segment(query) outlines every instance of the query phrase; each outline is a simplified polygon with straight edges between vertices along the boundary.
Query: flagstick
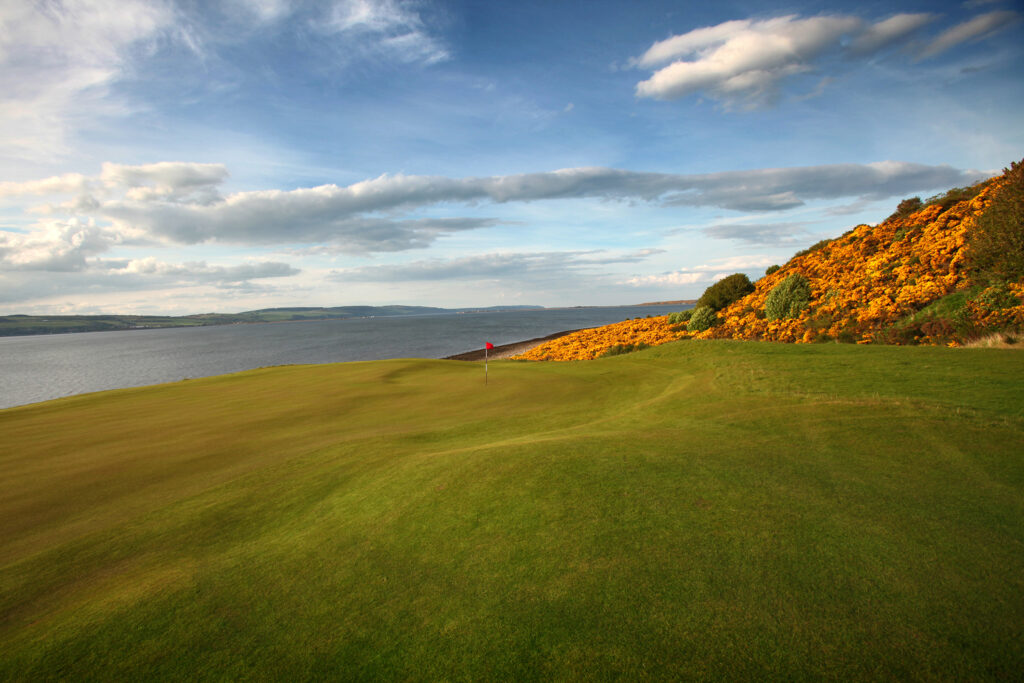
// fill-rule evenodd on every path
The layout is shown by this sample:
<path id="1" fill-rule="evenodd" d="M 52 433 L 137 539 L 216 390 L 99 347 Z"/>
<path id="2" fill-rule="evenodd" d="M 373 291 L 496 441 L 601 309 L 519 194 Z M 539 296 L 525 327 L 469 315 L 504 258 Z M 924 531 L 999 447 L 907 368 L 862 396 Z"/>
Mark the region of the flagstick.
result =
<path id="1" fill-rule="evenodd" d="M 488 381 L 488 350 L 486 346 L 485 347 L 485 386 L 487 385 Z"/>

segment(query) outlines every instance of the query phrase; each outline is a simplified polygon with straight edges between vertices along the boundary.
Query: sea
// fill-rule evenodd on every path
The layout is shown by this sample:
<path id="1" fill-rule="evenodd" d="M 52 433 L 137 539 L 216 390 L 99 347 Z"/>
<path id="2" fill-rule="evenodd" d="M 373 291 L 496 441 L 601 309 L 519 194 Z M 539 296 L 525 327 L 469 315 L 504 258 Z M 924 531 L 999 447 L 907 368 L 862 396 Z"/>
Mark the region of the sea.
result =
<path id="1" fill-rule="evenodd" d="M 499 345 L 537 338 L 563 331 L 605 325 L 637 317 L 658 316 L 690 307 L 670 305 L 513 310 L 213 326 L 5 337 L 0 338 L 0 409 L 96 391 L 151 385 L 280 365 L 311 364 L 403 358 L 441 358 L 482 348 L 487 341 Z"/>

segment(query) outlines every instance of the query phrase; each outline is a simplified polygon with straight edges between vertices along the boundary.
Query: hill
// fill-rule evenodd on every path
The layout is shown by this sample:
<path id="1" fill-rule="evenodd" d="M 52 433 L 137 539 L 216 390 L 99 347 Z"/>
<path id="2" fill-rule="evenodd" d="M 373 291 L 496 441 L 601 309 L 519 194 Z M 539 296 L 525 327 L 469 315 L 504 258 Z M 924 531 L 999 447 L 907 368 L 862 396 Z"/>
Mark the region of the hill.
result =
<path id="1" fill-rule="evenodd" d="M 859 225 L 836 239 L 825 240 L 796 255 L 755 282 L 751 292 L 712 314 L 705 329 L 660 318 L 629 321 L 613 326 L 580 332 L 540 346 L 519 357 L 534 360 L 572 360 L 593 358 L 614 349 L 640 348 L 687 337 L 795 342 L 830 342 L 959 345 L 999 331 L 1014 341 L 1024 330 L 1024 199 L 1024 161 L 996 177 L 967 188 L 957 188 L 923 201 L 916 197 L 903 201 L 895 214 L 876 226 Z M 771 310 L 770 301 L 781 302 L 783 289 L 802 288 L 802 295 L 792 292 L 783 312 Z"/>
<path id="2" fill-rule="evenodd" d="M 505 306 L 451 309 L 403 305 L 380 306 L 298 307 L 261 309 L 232 314 L 211 313 L 182 316 L 98 315 L 54 315 L 40 316 L 18 315 L 0 316 L 0 336 L 11 336 L 96 331 L 105 331 L 254 323 L 304 321 L 409 315 L 420 315 L 508 310 L 539 309 L 541 306 Z"/>
<path id="3" fill-rule="evenodd" d="M 361 679 L 500 680 L 689 679 L 746 680 L 1013 679 L 1024 667 L 1019 625 L 1024 621 L 1024 367 L 1016 351 L 889 346 L 756 344 L 712 341 L 678 343 L 587 364 L 493 362 L 487 387 L 479 364 L 413 360 L 272 368 L 221 377 L 89 395 L 0 411 L 0 680 L 260 680 Z"/>

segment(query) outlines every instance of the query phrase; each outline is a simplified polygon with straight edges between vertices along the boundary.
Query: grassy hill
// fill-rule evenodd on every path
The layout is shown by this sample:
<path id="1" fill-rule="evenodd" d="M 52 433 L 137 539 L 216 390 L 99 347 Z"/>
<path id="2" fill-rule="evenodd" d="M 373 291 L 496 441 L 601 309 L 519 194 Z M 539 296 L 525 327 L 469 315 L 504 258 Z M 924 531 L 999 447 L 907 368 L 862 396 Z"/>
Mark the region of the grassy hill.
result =
<path id="1" fill-rule="evenodd" d="M 161 386 L 74 397 L 0 412 L 0 679 L 582 679 L 703 678 L 736 679 L 1009 679 L 1024 668 L 1024 458 L 1024 365 L 1014 350 L 806 344 L 679 342 L 591 363 L 492 363 L 488 387 L 479 364 L 418 360 L 275 368 Z"/>

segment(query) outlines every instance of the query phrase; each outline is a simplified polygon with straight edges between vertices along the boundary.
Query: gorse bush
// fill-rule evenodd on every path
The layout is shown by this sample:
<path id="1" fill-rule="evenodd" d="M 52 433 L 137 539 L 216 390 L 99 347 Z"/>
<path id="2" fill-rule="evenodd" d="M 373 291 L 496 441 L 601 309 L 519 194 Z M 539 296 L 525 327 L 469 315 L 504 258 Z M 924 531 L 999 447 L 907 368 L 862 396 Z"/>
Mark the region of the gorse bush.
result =
<path id="1" fill-rule="evenodd" d="M 706 330 L 710 328 L 716 323 L 717 319 L 716 312 L 709 306 L 700 306 L 693 310 L 693 314 L 689 321 L 687 329 L 691 332 L 697 332 Z"/>
<path id="2" fill-rule="evenodd" d="M 806 277 L 799 273 L 795 273 L 788 277 L 771 290 L 765 300 L 765 313 L 768 320 L 775 320 L 796 317 L 808 304 L 810 300 L 810 285 Z"/>
<path id="3" fill-rule="evenodd" d="M 972 267 L 981 280 L 992 281 L 1015 281 L 1024 279 L 1024 161 L 1011 163 L 1010 169 L 1006 169 L 1007 181 L 996 193 L 990 205 L 978 219 L 976 229 L 969 238 L 968 255 Z"/>
<path id="4" fill-rule="evenodd" d="M 778 271 L 781 267 L 780 265 L 776 264 L 771 266 L 770 266 L 766 269 L 765 274 L 766 276 L 774 273 Z"/>
<path id="5" fill-rule="evenodd" d="M 707 288 L 698 301 L 697 307 L 706 306 L 717 312 L 749 293 L 754 291 L 755 287 L 744 273 L 736 273 L 726 277 Z"/>

